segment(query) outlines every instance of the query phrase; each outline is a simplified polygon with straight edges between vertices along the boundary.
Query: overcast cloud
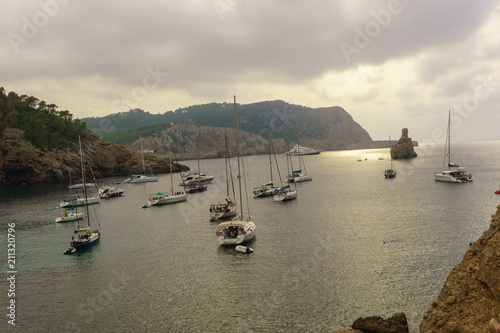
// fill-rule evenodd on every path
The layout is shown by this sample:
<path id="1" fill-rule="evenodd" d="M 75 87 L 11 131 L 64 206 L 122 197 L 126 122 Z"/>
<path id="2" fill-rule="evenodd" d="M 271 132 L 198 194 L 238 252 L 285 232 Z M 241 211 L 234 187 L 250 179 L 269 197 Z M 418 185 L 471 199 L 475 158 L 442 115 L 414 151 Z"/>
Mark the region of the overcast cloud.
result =
<path id="1" fill-rule="evenodd" d="M 445 127 L 447 111 L 451 109 L 455 117 L 455 131 L 458 140 L 500 139 L 500 33 L 500 3 L 492 0 L 391 1 L 339 0 L 297 1 L 228 0 L 108 1 L 43 0 L 31 1 L 4 0 L 0 4 L 0 26 L 1 40 L 0 83 L 6 90 L 34 96 L 68 110 L 78 117 L 101 116 L 138 107 L 153 113 L 160 113 L 196 104 L 231 101 L 233 94 L 243 104 L 276 99 L 311 107 L 342 106 L 376 139 L 399 136 L 403 127 L 408 127 L 412 138 L 422 141 L 442 141 L 433 130 Z"/>

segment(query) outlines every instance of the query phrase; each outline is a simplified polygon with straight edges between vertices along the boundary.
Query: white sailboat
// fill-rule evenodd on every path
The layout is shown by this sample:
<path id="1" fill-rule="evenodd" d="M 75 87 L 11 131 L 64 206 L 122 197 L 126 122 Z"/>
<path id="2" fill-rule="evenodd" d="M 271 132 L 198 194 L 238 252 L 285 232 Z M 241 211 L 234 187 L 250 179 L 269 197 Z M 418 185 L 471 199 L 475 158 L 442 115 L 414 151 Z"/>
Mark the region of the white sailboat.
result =
<path id="1" fill-rule="evenodd" d="M 302 150 L 301 149 L 297 149 L 295 154 L 289 154 L 287 155 L 294 156 L 298 156 L 299 160 L 299 169 L 294 171 L 292 166 L 292 174 L 290 174 L 287 178 L 287 182 L 291 183 L 295 183 L 308 181 L 312 181 L 312 177 L 308 175 L 306 170 L 305 165 L 303 158 Z M 297 144 L 295 147 L 302 147 Z"/>
<path id="2" fill-rule="evenodd" d="M 153 206 L 156 206 L 176 203 L 186 201 L 187 199 L 187 193 L 184 191 L 178 191 L 174 192 L 173 186 L 173 182 L 172 159 L 170 155 L 169 161 L 170 167 L 171 188 L 169 192 L 160 192 L 153 194 L 149 195 L 148 203 L 143 207 L 145 208 Z M 170 138 L 171 150 L 172 155 L 173 149 L 173 144 Z"/>
<path id="3" fill-rule="evenodd" d="M 237 213 L 237 207 L 235 202 L 231 199 L 230 194 L 230 190 L 229 186 L 231 183 L 233 198 L 235 197 L 232 174 L 231 169 L 228 142 L 226 134 L 225 136 L 226 156 L 225 162 L 226 180 L 226 193 L 225 202 L 221 203 L 211 204 L 209 209 L 210 215 L 210 221 L 216 221 L 235 216 Z"/>
<path id="4" fill-rule="evenodd" d="M 397 173 L 394 169 L 393 164 L 393 160 L 391 155 L 391 165 L 390 169 L 386 169 L 384 172 L 384 177 L 387 179 L 391 178 L 395 178 L 397 174 Z M 389 142 L 391 142 L 391 139 L 389 135 Z"/>
<path id="5" fill-rule="evenodd" d="M 281 187 L 277 188 L 276 193 L 273 198 L 274 198 L 275 202 L 280 202 L 293 200 L 297 198 L 297 194 L 296 183 L 292 182 L 294 185 L 294 189 L 291 189 L 289 184 L 286 185 Z M 293 170 L 293 165 L 291 165 L 291 155 L 287 155 L 287 173 L 290 169 Z M 290 179 L 287 175 L 288 182 L 290 182 Z"/>
<path id="6" fill-rule="evenodd" d="M 68 222 L 75 221 L 81 219 L 83 219 L 84 215 L 84 213 L 78 213 L 73 207 L 64 209 L 63 214 L 57 218 L 55 220 L 56 223 Z"/>
<path id="7" fill-rule="evenodd" d="M 76 252 L 90 247 L 100 242 L 100 224 L 98 219 L 96 217 L 96 221 L 99 227 L 96 229 L 91 228 L 91 222 L 88 205 L 86 205 L 86 213 L 87 227 L 81 227 L 78 221 L 77 227 L 70 243 L 70 247 L 63 252 L 65 254 L 72 254 Z M 80 136 L 79 138 L 80 153 L 81 159 L 81 164 L 84 195 L 86 199 L 87 197 L 86 181 L 84 156 L 82 148 Z"/>
<path id="8" fill-rule="evenodd" d="M 269 168 L 270 166 L 270 182 L 268 182 L 258 187 L 254 187 L 253 194 L 254 198 L 258 198 L 263 197 L 272 196 L 276 194 L 276 189 L 274 186 L 272 170 L 271 148 L 269 126 L 267 126 L 268 142 Z"/>
<path id="9" fill-rule="evenodd" d="M 234 220 L 221 223 L 217 226 L 216 235 L 220 244 L 223 245 L 237 245 L 249 241 L 255 237 L 256 225 L 250 218 L 250 210 L 248 204 L 248 197 L 247 200 L 248 218 L 245 220 L 243 216 L 243 210 L 242 189 L 240 169 L 240 162 L 241 154 L 239 148 L 239 143 L 238 131 L 239 127 L 238 122 L 238 116 L 236 102 L 236 98 L 234 95 L 234 102 L 236 125 L 237 158 L 238 164 L 238 171 L 240 206 L 240 220 Z M 245 173 L 243 169 L 243 176 Z M 245 188 L 246 186 L 246 179 L 245 181 Z"/>
<path id="10" fill-rule="evenodd" d="M 466 168 L 459 165 L 459 164 L 452 162 L 451 157 L 451 144 L 450 140 L 451 118 L 451 111 L 449 111 L 448 127 L 447 131 L 447 135 L 445 147 L 445 155 L 443 161 L 443 171 L 440 173 L 434 173 L 435 181 L 457 183 L 461 183 L 470 182 L 473 180 L 471 174 L 467 174 Z M 448 167 L 446 170 L 446 162 Z"/>
<path id="11" fill-rule="evenodd" d="M 132 175 L 129 179 L 125 180 L 124 183 L 137 183 L 152 182 L 156 182 L 158 181 L 158 177 L 150 176 L 146 176 L 145 173 L 145 165 L 143 149 L 142 144 L 142 139 L 140 135 L 139 137 L 140 141 L 140 145 L 142 162 L 143 172 L 140 174 L 136 174 Z"/>

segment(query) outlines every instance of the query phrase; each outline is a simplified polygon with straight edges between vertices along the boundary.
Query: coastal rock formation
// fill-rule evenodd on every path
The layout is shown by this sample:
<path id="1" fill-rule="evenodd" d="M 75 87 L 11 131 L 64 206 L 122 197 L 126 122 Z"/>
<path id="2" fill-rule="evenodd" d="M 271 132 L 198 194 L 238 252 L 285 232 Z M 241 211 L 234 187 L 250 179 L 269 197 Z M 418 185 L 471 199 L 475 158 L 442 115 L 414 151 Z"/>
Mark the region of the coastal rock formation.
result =
<path id="1" fill-rule="evenodd" d="M 481 332 L 489 332 L 488 323 L 491 318 L 498 318 L 500 314 L 500 206 L 498 206 L 497 211 L 493 216 L 489 227 L 478 240 L 473 243 L 466 252 L 461 263 L 454 267 L 447 278 L 441 291 L 436 300 L 424 315 L 420 327 L 420 332 L 466 332 L 470 333 Z"/>
<path id="2" fill-rule="evenodd" d="M 417 156 L 417 154 L 414 150 L 414 146 L 412 140 L 408 136 L 408 129 L 403 127 L 402 131 L 402 135 L 397 144 L 391 147 L 390 154 L 391 154 L 391 158 L 396 159 L 405 159 L 412 158 Z"/>
<path id="3" fill-rule="evenodd" d="M 395 313 L 391 318 L 385 319 L 379 316 L 374 316 L 362 318 L 358 318 L 352 325 L 352 329 L 347 329 L 337 330 L 336 333 L 405 333 L 409 332 L 407 320 L 405 313 Z"/>
<path id="4" fill-rule="evenodd" d="M 80 164 L 78 160 L 78 143 L 72 143 L 70 148 L 43 152 L 24 139 L 24 132 L 19 129 L 8 128 L 4 130 L 0 144 L 0 184 L 32 182 L 62 182 L 69 181 L 70 172 L 73 180 L 79 180 L 79 175 L 81 175 Z M 121 175 L 127 175 L 142 172 L 142 161 L 141 154 L 137 152 L 133 153 L 123 146 L 102 141 L 96 136 L 90 133 L 90 138 L 82 141 L 86 160 L 89 164 L 96 178 Z M 170 172 L 170 165 L 168 161 L 155 156 L 147 155 L 147 172 L 160 173 Z M 183 165 L 174 167 L 173 171 L 190 169 Z"/>

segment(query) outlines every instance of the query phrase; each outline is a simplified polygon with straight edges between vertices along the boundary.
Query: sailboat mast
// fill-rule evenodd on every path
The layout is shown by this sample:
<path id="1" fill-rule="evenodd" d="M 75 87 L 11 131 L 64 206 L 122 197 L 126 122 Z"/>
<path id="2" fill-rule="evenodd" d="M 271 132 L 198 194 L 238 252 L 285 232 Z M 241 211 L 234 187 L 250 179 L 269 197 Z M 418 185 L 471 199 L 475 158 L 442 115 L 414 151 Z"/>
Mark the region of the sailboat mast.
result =
<path id="1" fill-rule="evenodd" d="M 171 137 L 168 137 L 169 142 L 170 140 L 169 151 L 169 166 L 170 170 L 171 186 L 171 193 L 173 196 L 173 181 L 172 164 L 172 150 L 171 146 L 173 145 Z"/>
<path id="2" fill-rule="evenodd" d="M 449 110 L 449 115 L 448 126 L 447 133 L 448 151 L 447 153 L 448 157 L 448 167 L 450 167 L 451 159 L 450 153 L 451 151 L 451 143 L 450 136 L 451 118 L 451 110 Z"/>
<path id="3" fill-rule="evenodd" d="M 242 191 L 241 184 L 240 163 L 240 157 L 239 138 L 238 129 L 239 131 L 238 116 L 236 102 L 236 96 L 233 96 L 234 98 L 235 122 L 236 120 L 236 144 L 237 156 L 238 174 L 239 190 L 240 206 L 240 210 L 242 218 L 243 220 L 243 210 Z"/>
<path id="4" fill-rule="evenodd" d="M 271 149 L 270 136 L 270 132 L 269 125 L 267 126 L 268 144 L 269 157 L 270 171 L 270 181 L 273 182 L 272 169 Z"/>
<path id="5" fill-rule="evenodd" d="M 393 169 L 393 163 L 392 154 L 391 157 L 391 169 Z M 392 149 L 391 141 L 391 138 L 389 134 L 389 144 Z"/>
<path id="6" fill-rule="evenodd" d="M 198 183 L 201 184 L 201 177 L 200 160 L 199 148 L 200 140 L 200 132 L 201 130 L 199 126 L 198 138 L 197 147 L 197 156 L 198 174 Z"/>
<path id="7" fill-rule="evenodd" d="M 145 168 L 144 157 L 142 143 L 142 139 L 140 135 L 139 134 L 140 142 L 141 156 L 142 160 L 143 172 L 145 175 Z"/>
<path id="8" fill-rule="evenodd" d="M 225 142 L 226 155 L 225 162 L 225 166 L 226 184 L 226 197 L 229 197 L 229 191 L 230 193 L 229 185 L 228 166 L 229 153 L 227 136 L 224 132 Z"/>
<path id="9" fill-rule="evenodd" d="M 86 181 L 85 172 L 86 174 L 85 167 L 84 156 L 82 148 L 81 139 L 80 135 L 79 137 L 79 142 L 80 156 L 81 168 L 82 172 L 83 190 L 85 198 L 87 221 L 88 227 L 90 227 L 90 218 L 88 204 Z"/>

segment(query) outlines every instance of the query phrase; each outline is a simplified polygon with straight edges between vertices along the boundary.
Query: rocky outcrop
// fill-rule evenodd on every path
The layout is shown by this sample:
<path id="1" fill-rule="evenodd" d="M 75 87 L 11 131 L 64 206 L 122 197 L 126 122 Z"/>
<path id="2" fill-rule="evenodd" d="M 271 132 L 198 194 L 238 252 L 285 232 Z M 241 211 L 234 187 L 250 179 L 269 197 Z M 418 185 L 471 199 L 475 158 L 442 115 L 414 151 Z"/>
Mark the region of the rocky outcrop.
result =
<path id="1" fill-rule="evenodd" d="M 80 164 L 78 160 L 78 143 L 72 143 L 70 148 L 43 152 L 24 139 L 24 133 L 21 129 L 8 129 L 4 130 L 0 144 L 0 184 L 36 182 L 62 182 L 69 181 L 70 172 L 73 180 L 78 180 L 78 176 L 81 175 Z M 97 136 L 90 134 L 90 139 L 86 139 L 82 142 L 85 158 L 96 178 L 123 175 L 142 172 L 142 159 L 140 153 L 130 151 L 124 146 L 101 141 Z M 163 173 L 170 172 L 170 163 L 164 159 L 146 154 L 147 167 L 145 171 L 155 173 Z M 174 164 L 173 171 L 190 169 L 184 165 L 178 167 Z"/>
<path id="2" fill-rule="evenodd" d="M 420 325 L 420 332 L 466 332 L 470 333 L 481 332 L 489 332 L 488 323 L 491 318 L 498 318 L 500 311 L 500 206 L 497 206 L 497 212 L 492 217 L 489 229 L 484 232 L 482 236 L 469 247 L 464 256 L 462 262 L 454 267 L 447 278 L 439 295 L 425 314 Z"/>
<path id="3" fill-rule="evenodd" d="M 352 325 L 352 329 L 344 329 L 336 331 L 336 333 L 404 333 L 409 332 L 407 320 L 405 313 L 395 313 L 391 318 L 385 319 L 379 316 L 374 316 L 362 318 L 358 318 Z"/>
<path id="4" fill-rule="evenodd" d="M 391 154 L 391 158 L 396 159 L 405 159 L 412 158 L 417 156 L 417 154 L 414 150 L 414 146 L 412 140 L 408 136 L 408 129 L 403 127 L 402 131 L 402 135 L 397 144 L 391 147 L 390 154 Z"/>

